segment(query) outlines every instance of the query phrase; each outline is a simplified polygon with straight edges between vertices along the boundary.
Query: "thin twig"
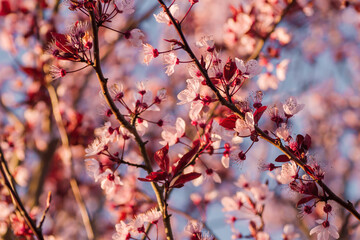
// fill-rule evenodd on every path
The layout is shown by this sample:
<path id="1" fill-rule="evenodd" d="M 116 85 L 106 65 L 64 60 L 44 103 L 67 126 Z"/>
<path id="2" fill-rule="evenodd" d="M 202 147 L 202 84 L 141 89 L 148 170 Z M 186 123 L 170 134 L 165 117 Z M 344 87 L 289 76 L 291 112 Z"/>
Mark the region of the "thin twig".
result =
<path id="1" fill-rule="evenodd" d="M 0 146 L 0 160 L 1 162 L 0 167 L 0 171 L 3 178 L 5 187 L 7 188 L 10 193 L 11 196 L 14 204 L 25 221 L 33 233 L 38 239 L 39 240 L 43 240 L 44 238 L 41 229 L 37 228 L 35 222 L 30 216 L 26 210 L 19 196 L 16 191 L 16 190 L 11 183 L 5 169 L 7 168 L 7 164 L 2 150 Z"/>
<path id="2" fill-rule="evenodd" d="M 48 193 L 48 194 L 46 207 L 44 211 L 40 221 L 38 225 L 38 228 L 41 229 L 43 224 L 45 220 L 46 215 L 50 208 L 51 198 L 51 192 Z"/>
<path id="3" fill-rule="evenodd" d="M 73 193 L 78 206 L 79 206 L 82 218 L 88 238 L 91 240 L 95 239 L 94 231 L 92 227 L 90 217 L 84 201 L 81 195 L 77 181 L 75 177 L 74 167 L 71 150 L 70 148 L 68 136 L 65 128 L 63 122 L 60 110 L 59 105 L 57 94 L 54 88 L 51 84 L 48 84 L 47 87 L 49 94 L 52 106 L 53 113 L 60 135 L 60 136 L 65 153 L 63 155 L 65 164 L 70 165 L 71 176 L 70 177 L 70 183 L 71 189 Z"/>
<path id="4" fill-rule="evenodd" d="M 271 35 L 275 30 L 276 28 L 288 13 L 293 6 L 295 5 L 296 1 L 294 0 L 289 0 L 291 1 L 282 12 L 281 15 L 277 16 L 275 19 L 271 29 L 267 32 L 265 36 L 261 37 L 258 41 L 254 51 L 248 59 L 248 60 L 253 59 L 257 59 L 259 56 L 266 42 Z"/>

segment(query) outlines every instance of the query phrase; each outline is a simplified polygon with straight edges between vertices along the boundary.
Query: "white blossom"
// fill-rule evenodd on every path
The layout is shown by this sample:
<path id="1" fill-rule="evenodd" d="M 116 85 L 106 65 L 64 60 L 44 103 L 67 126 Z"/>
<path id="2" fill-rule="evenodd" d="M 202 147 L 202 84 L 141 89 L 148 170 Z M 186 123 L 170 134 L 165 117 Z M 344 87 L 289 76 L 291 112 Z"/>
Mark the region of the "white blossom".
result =
<path id="1" fill-rule="evenodd" d="M 161 135 L 164 140 L 159 143 L 163 145 L 169 144 L 169 146 L 171 146 L 178 142 L 178 138 L 179 139 L 184 135 L 185 131 L 185 122 L 182 118 L 178 117 L 176 120 L 175 126 L 163 126 L 163 130 L 161 134 Z"/>
<path id="2" fill-rule="evenodd" d="M 102 190 L 105 190 L 106 194 L 110 194 L 109 195 L 113 194 L 116 188 L 116 185 L 123 185 L 123 183 L 121 181 L 119 176 L 112 172 L 112 170 L 108 169 L 106 169 L 103 173 L 96 176 L 95 180 L 96 182 L 100 181 Z"/>
<path id="3" fill-rule="evenodd" d="M 297 175 L 298 171 L 296 163 L 294 161 L 290 161 L 290 162 L 283 164 L 281 170 L 280 176 L 277 177 L 277 179 L 280 183 L 284 184 L 288 184 L 293 181 Z"/>
<path id="4" fill-rule="evenodd" d="M 134 8 L 134 0 L 116 0 L 115 3 L 116 6 L 118 11 L 121 13 L 127 14 L 131 14 L 135 11 Z"/>
<path id="5" fill-rule="evenodd" d="M 157 22 L 162 23 L 170 24 L 170 19 L 166 13 L 166 12 L 163 11 L 157 14 L 154 14 L 154 16 Z M 178 14 L 179 10 L 179 6 L 177 4 L 173 4 L 169 9 L 171 14 L 176 18 Z"/>
<path id="6" fill-rule="evenodd" d="M 234 130 L 239 133 L 240 136 L 247 136 L 251 135 L 251 132 L 255 130 L 254 125 L 254 117 L 252 113 L 251 112 L 247 112 L 245 115 L 245 120 L 241 119 L 237 119 L 236 121 Z"/>
<path id="7" fill-rule="evenodd" d="M 337 228 L 328 221 L 326 220 L 319 219 L 315 222 L 319 224 L 319 225 L 311 229 L 309 234 L 312 235 L 316 233 L 317 235 L 317 240 L 328 240 L 330 236 L 331 236 L 336 239 L 340 238 L 339 237 L 339 233 L 337 232 Z"/>
<path id="8" fill-rule="evenodd" d="M 154 58 L 158 57 L 159 53 L 157 49 L 153 48 L 150 44 L 146 43 L 147 44 L 143 44 L 143 48 L 144 56 L 143 62 L 147 65 L 149 65 L 149 64 L 153 58 Z"/>
<path id="9" fill-rule="evenodd" d="M 291 116 L 295 115 L 297 113 L 303 109 L 305 105 L 303 104 L 298 104 L 296 99 L 293 97 L 289 97 L 283 105 L 283 109 L 286 115 Z"/>
<path id="10" fill-rule="evenodd" d="M 172 52 L 168 54 L 164 54 L 164 61 L 166 65 L 166 69 L 165 73 L 169 76 L 173 74 L 174 72 L 175 64 L 176 66 L 179 62 L 179 60 L 175 54 L 175 53 Z"/>
<path id="11" fill-rule="evenodd" d="M 286 224 L 283 229 L 283 233 L 282 235 L 283 239 L 290 240 L 294 240 L 299 238 L 300 236 L 300 234 L 295 232 L 295 230 L 294 225 L 290 224 Z"/>
<path id="12" fill-rule="evenodd" d="M 256 60 L 252 59 L 245 63 L 244 61 L 238 58 L 235 58 L 235 62 L 237 67 L 241 72 L 241 73 L 249 76 L 249 78 L 251 78 L 257 75 L 261 72 L 262 68 L 261 67 Z"/>
<path id="13" fill-rule="evenodd" d="M 85 150 L 85 157 L 93 156 L 98 154 L 99 153 L 104 150 L 104 147 L 108 144 L 109 140 L 108 138 L 101 137 L 94 139 L 93 143 L 88 146 Z"/>
<path id="14" fill-rule="evenodd" d="M 142 40 L 145 36 L 142 32 L 141 30 L 137 29 L 132 29 L 130 32 L 129 37 L 127 38 L 131 43 L 132 45 L 136 47 L 140 47 L 141 46 L 143 42 Z"/>
<path id="15" fill-rule="evenodd" d="M 192 102 L 194 100 L 195 100 L 199 93 L 201 84 L 199 80 L 194 78 L 192 79 L 188 79 L 186 80 L 187 84 L 187 88 L 179 93 L 177 96 L 177 97 L 180 101 L 180 102 L 176 104 L 180 105 Z"/>
<path id="16" fill-rule="evenodd" d="M 99 162 L 96 159 L 92 158 L 88 158 L 90 159 L 85 159 L 86 171 L 89 176 L 95 179 L 97 178 L 100 173 L 100 166 Z"/>
<path id="17" fill-rule="evenodd" d="M 282 122 L 281 127 L 277 128 L 275 134 L 276 132 L 277 137 L 278 137 L 286 141 L 288 140 L 290 136 L 289 131 L 289 129 L 288 129 L 286 124 Z"/>

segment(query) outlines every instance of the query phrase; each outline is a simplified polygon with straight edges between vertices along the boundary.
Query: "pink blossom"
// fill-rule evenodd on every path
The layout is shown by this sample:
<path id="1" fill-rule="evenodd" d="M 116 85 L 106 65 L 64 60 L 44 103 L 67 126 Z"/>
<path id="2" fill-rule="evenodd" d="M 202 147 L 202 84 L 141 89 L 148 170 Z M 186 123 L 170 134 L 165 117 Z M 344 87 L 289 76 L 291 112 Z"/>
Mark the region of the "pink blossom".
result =
<path id="1" fill-rule="evenodd" d="M 282 165 L 280 176 L 277 177 L 277 179 L 280 183 L 284 184 L 288 184 L 293 181 L 294 181 L 297 176 L 298 172 L 298 169 L 296 163 L 293 161 L 288 162 L 290 163 L 286 163 Z"/>
<path id="2" fill-rule="evenodd" d="M 319 219 L 315 221 L 320 225 L 316 226 L 310 230 L 310 235 L 317 234 L 317 240 L 328 240 L 330 236 L 331 236 L 336 239 L 337 239 L 340 237 L 336 227 L 335 225 L 329 224 L 331 223 L 327 220 L 325 220 Z"/>
<path id="3" fill-rule="evenodd" d="M 126 39 L 128 39 L 132 45 L 136 47 L 140 47 L 142 45 L 143 39 L 145 36 L 140 29 L 133 29 L 129 32 L 130 33 L 125 35 Z"/>
<path id="4" fill-rule="evenodd" d="M 96 182 L 100 181 L 101 183 L 101 187 L 104 191 L 105 189 L 106 194 L 111 195 L 115 192 L 116 186 L 117 185 L 123 185 L 123 183 L 121 181 L 119 176 L 112 172 L 112 170 L 108 169 L 106 169 L 105 172 L 102 173 L 95 177 L 95 180 Z"/>
<path id="5" fill-rule="evenodd" d="M 98 154 L 102 151 L 103 151 L 105 146 L 109 143 L 109 139 L 104 137 L 99 137 L 94 140 L 93 143 L 88 146 L 89 147 L 85 149 L 85 157 L 93 156 Z"/>
<path id="6" fill-rule="evenodd" d="M 203 228 L 203 224 L 195 220 L 191 221 L 189 221 L 185 228 L 185 230 L 186 232 L 191 234 L 191 235 L 200 233 L 201 232 Z"/>
<path id="7" fill-rule="evenodd" d="M 203 182 L 207 180 L 211 180 L 217 183 L 221 183 L 222 181 L 218 173 L 212 169 L 210 168 L 204 170 L 201 176 L 194 180 L 193 181 L 194 186 L 200 186 Z"/>
<path id="8" fill-rule="evenodd" d="M 134 3 L 135 5 L 134 0 L 115 0 L 115 5 L 119 13 L 127 14 L 131 14 L 135 11 L 134 8 L 135 8 Z"/>
<path id="9" fill-rule="evenodd" d="M 178 142 L 179 139 L 184 135 L 185 131 L 185 121 L 181 118 L 180 117 L 176 119 L 176 121 L 175 126 L 167 125 L 163 126 L 163 130 L 161 134 L 161 135 L 164 140 L 159 143 L 163 145 L 169 144 L 169 146 L 171 146 Z"/>
<path id="10" fill-rule="evenodd" d="M 239 36 L 240 36 L 248 32 L 250 29 L 253 22 L 251 18 L 248 14 L 242 13 L 240 13 L 236 15 L 236 21 L 232 18 L 228 19 L 228 20 L 225 26 L 226 29 L 231 31 L 235 33 Z"/>
<path id="11" fill-rule="evenodd" d="M 145 213 L 145 221 L 153 224 L 156 224 L 161 217 L 162 215 L 161 211 L 159 211 L 155 208 L 152 208 L 154 209 L 151 209 Z"/>
<path id="12" fill-rule="evenodd" d="M 223 207 L 223 211 L 229 212 L 233 211 L 240 210 L 246 202 L 247 202 L 248 198 L 245 193 L 241 192 L 237 192 L 235 196 L 233 197 L 227 197 L 227 196 L 222 198 L 221 202 L 224 208 Z"/>
<path id="13" fill-rule="evenodd" d="M 276 70 L 276 74 L 277 78 L 281 81 L 284 81 L 286 77 L 286 73 L 287 71 L 288 65 L 290 61 L 289 59 L 286 59 L 282 60 L 278 65 L 277 63 Z"/>
<path id="14" fill-rule="evenodd" d="M 295 232 L 295 229 L 293 225 L 291 224 L 286 224 L 283 229 L 283 231 L 282 238 L 288 240 L 294 240 L 299 238 L 300 236 L 300 234 Z"/>
<path id="15" fill-rule="evenodd" d="M 281 127 L 277 128 L 275 132 L 277 136 L 278 137 L 286 141 L 288 141 L 290 136 L 288 127 L 287 126 L 284 122 L 283 124 L 282 122 Z"/>
<path id="16" fill-rule="evenodd" d="M 298 104 L 296 99 L 293 97 L 289 97 L 283 105 L 283 109 L 286 115 L 288 116 L 292 116 L 294 115 L 303 109 L 305 105 L 303 104 Z"/>
<path id="17" fill-rule="evenodd" d="M 196 46 L 200 48 L 206 48 L 208 52 L 209 51 L 213 51 L 214 49 L 214 41 L 212 36 L 205 36 L 200 39 L 200 40 L 196 42 Z"/>
<path id="18" fill-rule="evenodd" d="M 124 221 L 119 221 L 121 222 L 115 225 L 115 226 L 117 233 L 113 234 L 112 239 L 115 240 L 126 240 L 130 239 L 130 236 L 131 226 L 127 225 Z"/>
<path id="19" fill-rule="evenodd" d="M 157 22 L 162 23 L 170 24 L 170 19 L 166 13 L 162 11 L 158 14 L 154 14 L 154 16 Z M 170 8 L 170 11 L 172 15 L 176 18 L 178 15 L 179 10 L 179 6 L 177 4 L 173 4 Z"/>
<path id="20" fill-rule="evenodd" d="M 256 235 L 256 240 L 270 240 L 270 237 L 268 233 L 262 232 L 258 232 Z"/>
<path id="21" fill-rule="evenodd" d="M 251 78 L 257 75 L 261 72 L 262 68 L 261 67 L 256 60 L 252 59 L 245 63 L 244 61 L 238 58 L 235 58 L 235 62 L 237 67 L 241 72 L 241 73 L 249 76 L 249 78 Z"/>
<path id="22" fill-rule="evenodd" d="M 149 64 L 153 58 L 155 58 L 159 56 L 159 53 L 157 49 L 153 48 L 150 44 L 146 43 L 147 44 L 143 44 L 144 58 L 143 60 L 146 65 L 150 65 Z"/>
<path id="23" fill-rule="evenodd" d="M 291 40 L 292 36 L 287 32 L 285 28 L 281 27 L 277 27 L 273 33 L 271 34 L 271 38 L 278 40 L 281 45 L 285 45 L 289 43 Z"/>
<path id="24" fill-rule="evenodd" d="M 241 119 L 237 119 L 236 121 L 234 130 L 241 136 L 247 136 L 251 135 L 251 132 L 255 130 L 254 125 L 254 117 L 252 113 L 248 112 L 245 115 L 245 120 Z"/>
<path id="25" fill-rule="evenodd" d="M 185 104 L 194 101 L 197 97 L 199 93 L 200 89 L 200 82 L 198 79 L 192 78 L 194 79 L 188 79 L 186 80 L 187 84 L 187 88 L 179 93 L 177 96 L 177 98 L 181 101 L 177 104 L 180 105 Z"/>
<path id="26" fill-rule="evenodd" d="M 204 104 L 200 101 L 193 101 L 191 104 L 189 114 L 189 116 L 191 120 L 196 122 L 200 120 L 201 116 L 200 117 L 200 113 L 203 108 Z"/>
<path id="27" fill-rule="evenodd" d="M 279 80 L 276 76 L 268 72 L 260 75 L 259 76 L 257 83 L 260 89 L 265 91 L 266 90 L 270 88 L 272 89 L 276 89 L 278 88 Z"/>
<path id="28" fill-rule="evenodd" d="M 168 54 L 165 54 L 164 56 L 164 60 L 165 64 L 167 64 L 166 68 L 166 72 L 165 73 L 169 76 L 173 74 L 174 72 L 175 65 L 179 64 L 179 60 L 175 54 L 176 53 L 172 52 Z"/>
<path id="29" fill-rule="evenodd" d="M 0 202 L 0 221 L 5 221 L 15 209 L 15 208 L 12 204 L 8 204 L 4 202 Z"/>

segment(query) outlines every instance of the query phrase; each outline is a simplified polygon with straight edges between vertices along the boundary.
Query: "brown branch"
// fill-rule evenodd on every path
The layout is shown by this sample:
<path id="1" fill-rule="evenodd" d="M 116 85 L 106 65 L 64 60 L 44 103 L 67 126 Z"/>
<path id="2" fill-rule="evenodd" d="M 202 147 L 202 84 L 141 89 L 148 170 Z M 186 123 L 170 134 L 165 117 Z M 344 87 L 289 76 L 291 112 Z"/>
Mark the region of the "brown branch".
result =
<path id="1" fill-rule="evenodd" d="M 275 30 L 276 28 L 288 13 L 291 8 L 295 5 L 296 1 L 294 0 L 289 0 L 289 2 L 285 9 L 282 11 L 281 15 L 277 16 L 275 19 L 271 29 L 267 32 L 265 36 L 261 37 L 260 38 L 258 41 L 254 51 L 248 59 L 248 60 L 253 59 L 257 59 L 259 56 L 266 42 L 271 35 Z"/>
<path id="2" fill-rule="evenodd" d="M 93 33 L 94 51 L 93 49 L 94 57 L 94 63 L 93 67 L 96 72 L 100 85 L 102 93 L 105 98 L 106 102 L 115 116 L 119 123 L 129 131 L 134 137 L 136 142 L 140 149 L 142 157 L 143 157 L 147 172 L 149 173 L 153 171 L 151 165 L 145 146 L 146 142 L 144 142 L 138 133 L 135 127 L 130 124 L 120 112 L 116 106 L 110 94 L 107 84 L 108 79 L 104 77 L 101 67 L 99 46 L 98 29 L 95 17 L 94 9 L 90 8 L 89 12 Z M 151 182 L 151 184 L 156 196 L 160 211 L 162 212 L 164 225 L 166 234 L 168 240 L 173 240 L 173 237 L 170 220 L 170 216 L 167 211 L 167 204 L 164 199 L 162 192 L 159 187 L 156 183 Z"/>
<path id="3" fill-rule="evenodd" d="M 6 170 L 7 168 L 8 170 L 6 161 L 2 150 L 0 146 L 0 159 L 1 163 L 0 166 L 0 171 L 3 178 L 5 187 L 7 188 L 10 193 L 11 196 L 14 204 L 21 215 L 24 219 L 26 223 L 33 233 L 39 240 L 43 240 L 44 238 L 40 228 L 37 228 L 35 222 L 30 216 L 26 210 L 16 190 L 13 186 L 11 182 L 11 178 L 7 172 Z"/>
<path id="4" fill-rule="evenodd" d="M 75 176 L 74 167 L 71 150 L 70 148 L 68 136 L 63 122 L 60 110 L 59 105 L 57 94 L 54 88 L 51 84 L 48 84 L 47 87 L 49 94 L 52 106 L 53 113 L 57 126 L 65 153 L 63 156 L 65 165 L 70 165 L 70 185 L 81 214 L 82 218 L 88 238 L 91 240 L 95 239 L 94 231 L 91 222 L 89 214 L 84 201 L 81 195 L 77 181 Z"/>
<path id="5" fill-rule="evenodd" d="M 138 19 L 132 20 L 124 27 L 122 31 L 125 32 L 134 28 L 138 27 L 139 24 L 148 18 L 151 17 L 153 12 L 157 9 L 157 5 L 155 5 L 146 12 L 140 17 Z M 87 72 L 89 73 L 85 73 L 84 80 L 81 86 L 78 91 L 78 93 L 74 100 L 73 105 L 76 106 L 78 105 L 84 92 L 87 87 L 90 80 L 90 76 L 92 73 L 92 71 Z M 100 56 L 100 60 L 103 61 L 107 59 L 114 51 L 114 47 L 115 47 L 117 42 L 121 40 L 123 38 L 117 38 L 117 39 L 110 43 L 109 43 L 107 48 L 105 52 Z"/>
<path id="6" fill-rule="evenodd" d="M 181 26 L 178 22 L 172 15 L 170 11 L 166 6 L 163 0 L 157 0 L 170 19 L 177 32 L 180 37 L 183 44 L 183 48 L 194 62 L 197 67 L 206 81 L 207 86 L 214 92 L 221 104 L 229 109 L 242 119 L 246 116 L 232 103 L 231 103 L 224 98 L 215 86 L 210 79 L 206 70 L 202 66 L 190 47 L 182 31 Z M 346 209 L 356 218 L 360 221 L 360 215 L 353 205 L 350 201 L 346 201 L 337 196 L 322 180 L 318 180 L 315 176 L 311 175 L 309 176 L 316 181 L 323 189 L 328 195 L 328 199 L 336 202 L 342 206 Z M 267 134 L 263 131 L 257 126 L 255 126 L 255 130 L 260 137 L 279 149 L 290 159 L 292 160 L 300 167 L 305 171 L 305 164 L 291 152 L 281 144 L 279 144 Z"/>

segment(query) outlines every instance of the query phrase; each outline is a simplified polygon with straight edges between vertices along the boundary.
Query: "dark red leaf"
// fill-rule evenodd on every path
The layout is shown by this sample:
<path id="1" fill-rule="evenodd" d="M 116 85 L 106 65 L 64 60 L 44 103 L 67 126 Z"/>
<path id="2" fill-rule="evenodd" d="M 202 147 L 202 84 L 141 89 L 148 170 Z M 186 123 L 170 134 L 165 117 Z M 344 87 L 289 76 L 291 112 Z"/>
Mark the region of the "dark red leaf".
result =
<path id="1" fill-rule="evenodd" d="M 9 14 L 10 12 L 11 14 L 11 9 L 9 1 L 5 0 L 3 1 L 1 1 L 0 6 L 0 16 L 5 16 Z"/>
<path id="2" fill-rule="evenodd" d="M 61 34 L 53 32 L 51 34 L 53 38 L 55 41 L 55 45 L 62 51 L 66 53 L 76 54 L 77 52 L 77 50 L 71 46 L 69 41 L 66 35 L 65 34 Z"/>
<path id="3" fill-rule="evenodd" d="M 34 78 L 34 79 L 38 80 L 43 78 L 43 73 L 39 70 L 35 68 L 25 67 L 20 67 L 22 71 L 30 77 Z"/>
<path id="4" fill-rule="evenodd" d="M 154 155 L 154 159 L 158 165 L 161 169 L 162 170 L 166 172 L 169 172 L 169 157 L 167 156 L 169 148 L 169 147 L 168 143 L 166 146 L 157 151 Z"/>
<path id="5" fill-rule="evenodd" d="M 139 180 L 144 181 L 149 181 L 147 182 L 156 181 L 163 181 L 167 179 L 168 175 L 168 173 L 166 172 L 162 172 L 162 171 L 160 172 L 151 172 L 148 176 L 147 174 L 146 178 L 138 178 Z"/>
<path id="6" fill-rule="evenodd" d="M 318 188 L 315 182 L 310 182 L 306 184 L 306 189 L 307 187 L 306 193 L 310 195 L 317 196 L 319 195 Z"/>
<path id="7" fill-rule="evenodd" d="M 263 106 L 259 108 L 255 111 L 254 116 L 254 121 L 256 125 L 267 108 L 267 106 Z"/>
<path id="8" fill-rule="evenodd" d="M 176 180 L 174 184 L 171 184 L 173 185 L 169 187 L 178 188 L 183 187 L 186 182 L 191 181 L 201 176 L 201 174 L 196 172 L 192 172 L 187 174 L 182 175 Z"/>
<path id="9" fill-rule="evenodd" d="M 311 137 L 307 134 L 306 133 L 303 143 L 304 148 L 307 150 L 311 147 Z"/>
<path id="10" fill-rule="evenodd" d="M 229 58 L 223 69 L 223 74 L 226 81 L 230 81 L 231 79 L 234 75 L 237 69 L 237 67 L 234 61 L 231 61 L 233 60 Z"/>
<path id="11" fill-rule="evenodd" d="M 138 180 L 146 182 L 151 182 L 154 181 L 146 178 L 145 178 L 138 178 Z"/>
<path id="12" fill-rule="evenodd" d="M 275 162 L 287 162 L 291 160 L 285 155 L 279 155 L 275 160 Z"/>
<path id="13" fill-rule="evenodd" d="M 231 115 L 225 118 L 220 121 L 219 125 L 229 130 L 233 130 L 235 127 L 236 120 L 239 118 L 234 114 Z"/>
<path id="14" fill-rule="evenodd" d="M 317 197 L 315 196 L 307 196 L 309 197 L 305 197 L 301 199 L 297 202 L 297 207 L 300 205 L 304 204 Z"/>
<path id="15" fill-rule="evenodd" d="M 304 137 L 302 135 L 298 134 L 296 138 L 296 141 L 299 147 L 301 147 L 302 144 L 304 140 Z"/>
<path id="16" fill-rule="evenodd" d="M 190 151 L 183 155 L 181 159 L 178 162 L 177 166 L 176 166 L 174 171 L 173 174 L 175 177 L 180 171 L 184 170 L 183 169 L 195 155 L 198 151 L 200 145 L 198 142 L 194 147 L 194 148 L 190 150 Z"/>

